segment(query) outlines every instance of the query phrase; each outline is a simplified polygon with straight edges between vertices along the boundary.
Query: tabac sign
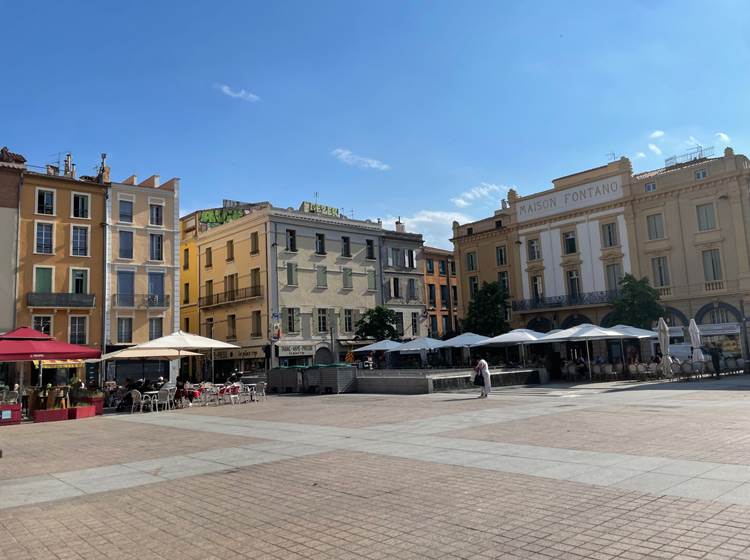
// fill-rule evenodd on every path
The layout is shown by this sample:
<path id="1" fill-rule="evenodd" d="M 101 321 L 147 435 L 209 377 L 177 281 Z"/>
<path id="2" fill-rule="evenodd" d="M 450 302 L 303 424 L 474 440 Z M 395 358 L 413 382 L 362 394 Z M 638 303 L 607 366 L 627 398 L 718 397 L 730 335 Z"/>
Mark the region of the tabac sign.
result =
<path id="1" fill-rule="evenodd" d="M 320 214 L 338 218 L 340 217 L 340 211 L 338 208 L 317 203 L 314 202 L 304 201 L 301 206 L 300 210 L 304 212 Z"/>
<path id="2" fill-rule="evenodd" d="M 597 181 L 540 195 L 535 197 L 517 201 L 515 205 L 517 222 L 525 222 L 600 204 L 617 200 L 623 196 L 620 176 L 616 176 Z"/>

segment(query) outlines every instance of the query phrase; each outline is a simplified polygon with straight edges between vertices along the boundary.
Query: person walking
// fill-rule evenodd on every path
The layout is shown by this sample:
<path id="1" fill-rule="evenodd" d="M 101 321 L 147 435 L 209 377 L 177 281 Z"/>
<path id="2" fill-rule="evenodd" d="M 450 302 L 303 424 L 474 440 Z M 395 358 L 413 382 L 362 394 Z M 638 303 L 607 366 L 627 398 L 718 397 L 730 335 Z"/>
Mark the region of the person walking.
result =
<path id="1" fill-rule="evenodd" d="M 482 378 L 483 384 L 481 392 L 479 398 L 487 398 L 491 390 L 491 382 L 488 363 L 483 359 L 478 359 L 475 369 L 476 374 Z"/>

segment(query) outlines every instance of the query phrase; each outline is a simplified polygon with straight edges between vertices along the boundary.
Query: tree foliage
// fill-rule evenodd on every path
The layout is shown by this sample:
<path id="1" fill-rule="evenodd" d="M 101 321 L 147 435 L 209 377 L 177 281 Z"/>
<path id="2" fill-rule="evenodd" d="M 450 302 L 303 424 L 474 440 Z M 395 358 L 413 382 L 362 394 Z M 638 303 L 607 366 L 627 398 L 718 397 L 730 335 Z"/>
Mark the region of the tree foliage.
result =
<path id="1" fill-rule="evenodd" d="M 623 324 L 646 329 L 650 329 L 655 321 L 664 314 L 664 309 L 659 302 L 659 292 L 650 285 L 648 279 L 644 277 L 639 280 L 630 274 L 626 274 L 621 280 L 619 286 L 619 295 L 613 303 L 614 309 L 610 316 L 610 324 Z"/>
<path id="2" fill-rule="evenodd" d="M 388 339 L 393 339 L 398 337 L 398 333 L 396 327 L 396 312 L 383 306 L 377 306 L 366 311 L 357 322 L 356 327 L 356 336 L 359 338 L 373 338 L 378 341 Z"/>
<path id="3" fill-rule="evenodd" d="M 505 333 L 509 330 L 509 326 L 505 319 L 505 308 L 509 305 L 507 292 L 502 288 L 498 282 L 485 283 L 478 290 L 469 304 L 467 315 L 462 324 L 464 331 L 491 337 Z"/>

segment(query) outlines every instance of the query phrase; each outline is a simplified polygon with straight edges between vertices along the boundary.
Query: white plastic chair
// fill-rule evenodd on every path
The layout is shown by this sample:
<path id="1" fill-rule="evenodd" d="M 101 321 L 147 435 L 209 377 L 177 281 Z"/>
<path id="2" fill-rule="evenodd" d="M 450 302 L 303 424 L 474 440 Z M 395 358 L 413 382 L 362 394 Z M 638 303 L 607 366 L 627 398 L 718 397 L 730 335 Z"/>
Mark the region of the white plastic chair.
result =
<path id="1" fill-rule="evenodd" d="M 155 410 L 158 412 L 160 405 L 162 408 L 162 410 L 168 410 L 170 407 L 170 391 L 166 388 L 161 388 L 158 392 L 154 399 Z"/>
<path id="2" fill-rule="evenodd" d="M 266 396 L 266 383 L 264 382 L 258 382 L 255 389 L 256 399 L 258 401 L 263 400 L 265 401 L 267 397 Z"/>

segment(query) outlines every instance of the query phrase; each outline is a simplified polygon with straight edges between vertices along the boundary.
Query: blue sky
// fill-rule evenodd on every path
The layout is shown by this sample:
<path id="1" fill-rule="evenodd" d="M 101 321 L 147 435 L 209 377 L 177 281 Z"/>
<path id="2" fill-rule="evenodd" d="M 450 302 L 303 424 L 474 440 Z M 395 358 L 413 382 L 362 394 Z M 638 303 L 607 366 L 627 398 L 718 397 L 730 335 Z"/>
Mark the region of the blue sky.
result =
<path id="1" fill-rule="evenodd" d="M 403 218 L 411 230 L 423 232 L 429 243 L 448 247 L 452 219 L 463 221 L 489 216 L 510 185 L 525 194 L 547 188 L 553 178 L 605 163 L 609 152 L 632 157 L 636 171 L 662 167 L 664 158 L 684 151 L 696 142 L 748 153 L 750 13 L 744 2 L 545 2 L 525 3 L 437 1 L 319 2 L 50 2 L 22 3 L 0 0 L 0 38 L 5 60 L 1 91 L 0 144 L 25 154 L 33 165 L 57 160 L 56 152 L 72 151 L 80 173 L 92 171 L 102 151 L 108 153 L 115 179 L 159 173 L 162 177 L 181 176 L 183 211 L 220 204 L 221 199 L 268 200 L 279 206 L 295 206 L 318 193 L 320 202 L 342 208 L 356 218 Z"/>

